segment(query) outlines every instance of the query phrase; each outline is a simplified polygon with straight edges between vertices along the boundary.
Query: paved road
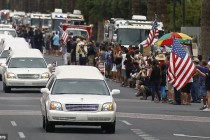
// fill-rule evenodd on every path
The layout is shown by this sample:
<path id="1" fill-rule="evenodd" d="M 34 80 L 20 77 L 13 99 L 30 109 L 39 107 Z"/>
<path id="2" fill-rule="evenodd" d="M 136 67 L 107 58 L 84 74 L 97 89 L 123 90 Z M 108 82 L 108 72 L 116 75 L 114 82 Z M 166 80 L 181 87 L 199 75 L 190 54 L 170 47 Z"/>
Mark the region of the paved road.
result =
<path id="1" fill-rule="evenodd" d="M 29 90 L 21 89 L 15 90 L 17 89 L 12 90 L 12 93 L 6 94 L 2 92 L 2 82 L 0 82 L 0 134 L 9 134 L 9 140 L 38 140 L 85 140 L 83 139 L 94 140 L 98 139 L 103 140 L 173 140 L 210 139 L 209 127 L 210 123 L 210 112 L 203 112 L 199 111 L 200 104 L 193 104 L 189 106 L 175 106 L 170 104 L 154 103 L 149 100 L 145 101 L 140 100 L 134 96 L 136 90 L 128 88 L 122 87 L 117 83 L 111 81 L 107 81 L 111 89 L 118 88 L 121 90 L 121 94 L 114 97 L 117 103 L 117 125 L 115 134 L 104 134 L 99 127 L 60 126 L 57 127 L 55 133 L 46 133 L 42 128 L 42 122 L 40 114 L 40 101 L 41 93 L 35 89 Z M 63 64 L 61 58 L 54 58 L 46 56 L 46 61 L 51 62 L 57 60 L 59 64 Z"/>

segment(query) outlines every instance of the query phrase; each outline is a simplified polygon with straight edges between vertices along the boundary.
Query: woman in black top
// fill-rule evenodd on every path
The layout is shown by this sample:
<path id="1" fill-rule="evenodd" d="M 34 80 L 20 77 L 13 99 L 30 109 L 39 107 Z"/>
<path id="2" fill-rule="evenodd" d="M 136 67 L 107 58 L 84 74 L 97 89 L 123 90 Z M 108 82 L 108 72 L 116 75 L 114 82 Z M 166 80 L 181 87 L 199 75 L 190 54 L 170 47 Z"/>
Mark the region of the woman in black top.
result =
<path id="1" fill-rule="evenodd" d="M 158 98 L 157 100 L 159 101 L 161 100 L 159 91 L 161 76 L 159 65 L 157 60 L 153 60 L 152 65 L 152 66 L 149 71 L 150 84 L 152 92 L 152 100 L 153 102 L 155 98 L 155 94 L 156 94 Z"/>

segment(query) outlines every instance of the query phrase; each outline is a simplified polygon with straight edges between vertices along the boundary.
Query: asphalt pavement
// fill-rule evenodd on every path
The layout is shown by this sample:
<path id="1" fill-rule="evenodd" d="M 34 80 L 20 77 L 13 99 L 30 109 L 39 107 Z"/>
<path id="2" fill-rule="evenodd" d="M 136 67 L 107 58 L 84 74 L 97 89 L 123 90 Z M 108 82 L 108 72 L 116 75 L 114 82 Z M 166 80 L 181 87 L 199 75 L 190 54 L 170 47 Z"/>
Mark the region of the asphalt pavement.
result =
<path id="1" fill-rule="evenodd" d="M 116 134 L 105 134 L 99 127 L 77 126 L 57 126 L 54 133 L 46 133 L 44 129 L 42 129 L 42 121 L 40 109 L 40 100 L 41 94 L 39 89 L 13 89 L 11 93 L 4 93 L 2 89 L 2 82 L 0 82 L 0 140 L 1 140 L 1 135 L 8 134 L 9 140 L 23 140 L 21 139 L 30 140 L 98 140 L 96 139 L 105 140 L 180 140 L 190 140 L 194 139 L 197 140 L 210 139 L 209 127 L 210 123 L 210 112 L 205 112 L 198 110 L 203 104 L 195 103 L 188 105 L 173 105 L 166 103 L 155 103 L 150 100 L 139 100 L 134 94 L 136 90 L 131 88 L 121 87 L 119 83 L 107 80 L 107 82 L 111 89 L 121 89 L 121 94 L 114 96 L 117 104 L 117 117 Z M 63 63 L 61 57 L 56 57 L 46 56 L 46 61 L 49 63 L 55 61 L 60 65 Z"/>

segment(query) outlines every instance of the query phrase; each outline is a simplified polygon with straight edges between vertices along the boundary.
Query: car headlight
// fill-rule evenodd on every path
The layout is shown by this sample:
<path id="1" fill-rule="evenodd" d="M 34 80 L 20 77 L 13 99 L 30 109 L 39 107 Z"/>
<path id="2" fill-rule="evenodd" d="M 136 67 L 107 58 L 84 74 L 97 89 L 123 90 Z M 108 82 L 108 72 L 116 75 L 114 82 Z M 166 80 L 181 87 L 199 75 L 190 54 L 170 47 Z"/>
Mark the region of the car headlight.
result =
<path id="1" fill-rule="evenodd" d="M 47 73 L 43 73 L 41 76 L 41 78 L 49 78 L 49 73 L 45 72 Z"/>
<path id="2" fill-rule="evenodd" d="M 113 103 L 109 102 L 111 103 L 104 103 L 102 107 L 102 111 L 114 111 L 114 107 Z"/>
<path id="3" fill-rule="evenodd" d="M 62 107 L 61 103 L 57 102 L 54 102 L 54 101 L 50 103 L 50 110 L 55 110 L 62 111 L 63 110 Z"/>
<path id="4" fill-rule="evenodd" d="M 13 79 L 17 77 L 16 76 L 14 73 L 7 73 L 6 77 L 9 79 Z"/>

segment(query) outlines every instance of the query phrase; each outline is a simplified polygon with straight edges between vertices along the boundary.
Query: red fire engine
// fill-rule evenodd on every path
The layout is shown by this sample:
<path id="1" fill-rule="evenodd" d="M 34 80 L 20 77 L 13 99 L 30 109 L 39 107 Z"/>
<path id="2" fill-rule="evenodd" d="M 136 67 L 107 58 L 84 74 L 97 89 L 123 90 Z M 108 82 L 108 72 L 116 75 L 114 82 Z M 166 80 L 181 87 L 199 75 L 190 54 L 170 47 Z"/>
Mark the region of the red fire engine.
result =
<path id="1" fill-rule="evenodd" d="M 67 34 L 72 34 L 73 36 L 86 37 L 84 38 L 89 39 L 92 35 L 92 26 L 90 25 L 91 26 L 85 25 L 76 25 L 65 23 L 61 25 L 61 26 L 65 32 L 69 33 Z"/>

